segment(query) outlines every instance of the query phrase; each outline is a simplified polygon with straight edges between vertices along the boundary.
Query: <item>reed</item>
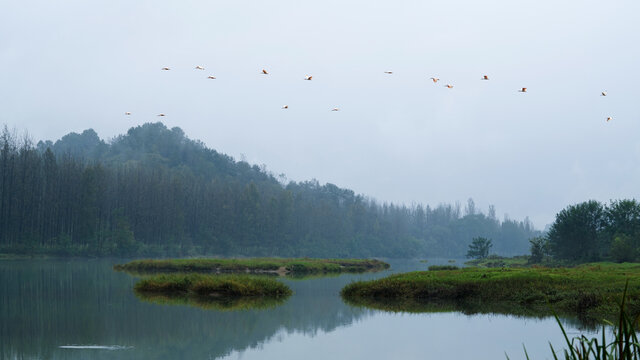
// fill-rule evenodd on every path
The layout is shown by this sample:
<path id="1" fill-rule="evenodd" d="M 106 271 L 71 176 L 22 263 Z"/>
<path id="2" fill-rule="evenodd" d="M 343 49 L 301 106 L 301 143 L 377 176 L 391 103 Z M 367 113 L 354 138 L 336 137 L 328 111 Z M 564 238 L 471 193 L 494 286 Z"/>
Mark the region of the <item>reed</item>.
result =
<path id="1" fill-rule="evenodd" d="M 627 303 L 628 281 L 627 282 L 623 294 L 616 323 L 609 322 L 608 325 L 614 328 L 612 341 L 606 337 L 607 324 L 602 326 L 602 332 L 600 337 L 587 338 L 584 334 L 570 339 L 556 313 L 554 316 L 562 332 L 567 348 L 558 353 L 550 343 L 550 346 L 553 358 L 557 360 L 561 358 L 568 360 L 640 360 L 640 343 L 637 334 L 637 330 L 639 323 L 639 314 L 631 318 L 626 310 Z M 524 352 L 527 359 L 530 359 L 525 347 Z"/>

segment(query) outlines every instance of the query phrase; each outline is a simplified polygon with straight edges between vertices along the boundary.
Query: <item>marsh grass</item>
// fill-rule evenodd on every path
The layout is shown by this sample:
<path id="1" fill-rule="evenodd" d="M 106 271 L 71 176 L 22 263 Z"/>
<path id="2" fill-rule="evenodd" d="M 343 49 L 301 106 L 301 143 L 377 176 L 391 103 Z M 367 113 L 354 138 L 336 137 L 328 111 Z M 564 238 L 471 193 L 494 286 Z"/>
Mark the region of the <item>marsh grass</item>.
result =
<path id="1" fill-rule="evenodd" d="M 619 311 L 618 300 L 622 296 L 627 279 L 630 279 L 626 304 L 629 314 L 636 316 L 640 313 L 640 264 L 620 264 L 598 263 L 569 268 L 464 268 L 456 270 L 414 272 L 394 275 L 376 280 L 348 284 L 341 292 L 343 298 L 352 304 L 393 311 L 423 312 L 429 310 L 436 304 L 467 313 L 500 313 L 529 316 L 548 316 L 552 314 L 548 304 L 564 316 L 577 317 L 585 324 L 596 324 L 605 319 L 613 321 Z"/>
<path id="2" fill-rule="evenodd" d="M 286 285 L 270 277 L 266 277 L 243 275 L 220 275 L 194 274 L 161 274 L 144 278 L 134 285 L 134 290 L 138 293 L 189 296 L 195 296 L 207 298 L 261 297 L 259 296 L 276 298 L 289 296 L 293 293 Z"/>
<path id="3" fill-rule="evenodd" d="M 594 337 L 590 339 L 583 335 L 569 339 L 564 327 L 556 314 L 554 313 L 555 318 L 561 330 L 567 346 L 559 355 L 550 343 L 550 346 L 553 357 L 557 360 L 561 358 L 568 360 L 640 360 L 640 343 L 637 335 L 637 331 L 640 319 L 638 315 L 632 318 L 627 313 L 626 309 L 627 303 L 628 281 L 626 282 L 619 310 L 618 318 L 615 324 L 610 322 L 602 326 L 602 330 L 601 337 Z M 613 340 L 608 340 L 606 336 L 607 324 L 613 328 Z M 524 351 L 526 359 L 530 359 L 525 346 Z M 508 354 L 505 358 L 509 359 Z"/>
<path id="4" fill-rule="evenodd" d="M 389 264 L 378 260 L 366 259 L 320 259 L 298 258 L 258 258 L 236 259 L 222 259 L 203 258 L 199 259 L 178 259 L 156 260 L 137 260 L 124 264 L 114 265 L 114 270 L 142 274 L 147 273 L 178 272 L 185 273 L 189 272 L 212 273 L 269 273 L 282 275 L 287 274 L 306 274 L 356 272 L 378 271 L 389 268 Z"/>
<path id="5" fill-rule="evenodd" d="M 491 255 L 486 258 L 482 259 L 477 259 L 466 261 L 465 264 L 469 266 L 473 266 L 489 268 L 508 267 L 526 267 L 531 264 L 529 264 L 529 257 L 527 256 L 503 257 L 495 255 Z"/>
<path id="6" fill-rule="evenodd" d="M 458 270 L 459 268 L 458 266 L 452 265 L 433 265 L 428 267 L 428 270 L 431 271 L 452 270 Z"/>

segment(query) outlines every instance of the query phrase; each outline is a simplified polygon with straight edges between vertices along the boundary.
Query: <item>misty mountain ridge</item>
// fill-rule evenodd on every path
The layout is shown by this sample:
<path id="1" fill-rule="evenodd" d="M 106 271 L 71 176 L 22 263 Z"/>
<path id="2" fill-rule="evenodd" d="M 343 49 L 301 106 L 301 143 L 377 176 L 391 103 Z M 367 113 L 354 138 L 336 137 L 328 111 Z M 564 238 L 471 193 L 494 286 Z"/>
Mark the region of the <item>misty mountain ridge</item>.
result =
<path id="1" fill-rule="evenodd" d="M 202 142 L 189 139 L 179 127 L 168 129 L 163 123 L 147 123 L 105 142 L 92 129 L 66 135 L 55 142 L 41 140 L 35 147 L 27 142 L 21 144 L 5 130 L 0 141 L 1 149 L 0 252 L 37 252 L 79 255 L 176 256 L 209 254 L 214 255 L 340 257 L 409 257 L 440 256 L 463 257 L 473 236 L 485 236 L 493 239 L 495 252 L 502 255 L 525 254 L 528 250 L 528 239 L 539 234 L 528 221 L 498 220 L 492 206 L 487 214 L 478 211 L 470 198 L 463 215 L 460 205 L 441 204 L 436 207 L 418 205 L 411 207 L 386 203 L 379 204 L 374 200 L 331 184 L 320 185 L 316 180 L 283 184 L 263 168 L 240 161 L 205 146 Z"/>
<path id="2" fill-rule="evenodd" d="M 263 178 L 269 177 L 256 166 L 251 167 L 245 162 L 237 162 L 231 157 L 208 148 L 202 142 L 189 139 L 179 127 L 168 129 L 161 121 L 130 128 L 126 135 L 120 135 L 107 142 L 99 138 L 98 134 L 92 129 L 84 130 L 81 134 L 71 132 L 55 142 L 49 141 L 38 141 L 37 148 L 43 153 L 48 147 L 58 156 L 70 155 L 75 158 L 112 163 L 142 162 L 168 166 L 172 168 L 186 166 L 196 174 L 207 176 L 245 176 Z"/>

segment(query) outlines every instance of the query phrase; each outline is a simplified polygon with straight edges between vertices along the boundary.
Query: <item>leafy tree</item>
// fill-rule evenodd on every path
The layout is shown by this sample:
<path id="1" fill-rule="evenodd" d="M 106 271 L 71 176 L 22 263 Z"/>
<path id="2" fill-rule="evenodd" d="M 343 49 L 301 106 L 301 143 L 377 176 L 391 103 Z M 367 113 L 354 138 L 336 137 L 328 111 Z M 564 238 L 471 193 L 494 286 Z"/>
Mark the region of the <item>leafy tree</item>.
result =
<path id="1" fill-rule="evenodd" d="M 552 254 L 559 259 L 564 259 L 576 261 L 595 261 L 601 258 L 606 249 L 603 249 L 601 233 L 605 225 L 605 210 L 603 206 L 599 201 L 591 200 L 576 205 L 572 205 L 564 209 L 556 215 L 556 220 L 552 225 L 548 233 L 548 238 Z"/>
<path id="2" fill-rule="evenodd" d="M 631 236 L 640 235 L 640 203 L 634 199 L 626 199 L 620 200 L 612 201 L 606 210 L 607 225 L 607 229 L 610 234 L 625 234 Z"/>
<path id="3" fill-rule="evenodd" d="M 492 246 L 492 240 L 482 237 L 474 237 L 466 255 L 467 258 L 485 259 L 489 255 L 489 251 Z"/>
<path id="4" fill-rule="evenodd" d="M 606 230 L 604 236 L 607 243 L 610 243 L 610 249 L 614 250 L 614 242 L 617 237 L 623 236 L 624 242 L 635 249 L 640 248 L 640 203 L 634 199 L 625 199 L 621 200 L 612 201 L 606 210 Z M 618 247 L 622 244 L 618 243 L 615 247 Z M 614 254 L 609 254 L 615 258 Z"/>
<path id="5" fill-rule="evenodd" d="M 545 237 L 541 237 L 536 237 L 529 239 L 530 245 L 530 252 L 531 254 L 529 260 L 530 263 L 541 263 L 545 256 L 549 254 L 549 246 L 548 241 Z"/>

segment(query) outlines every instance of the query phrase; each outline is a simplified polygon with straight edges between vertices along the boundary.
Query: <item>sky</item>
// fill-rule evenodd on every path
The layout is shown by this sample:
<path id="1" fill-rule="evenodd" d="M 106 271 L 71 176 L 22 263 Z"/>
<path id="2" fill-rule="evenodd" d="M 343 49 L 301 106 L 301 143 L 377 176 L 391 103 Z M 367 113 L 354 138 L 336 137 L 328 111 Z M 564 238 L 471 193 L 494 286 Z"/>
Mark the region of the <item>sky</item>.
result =
<path id="1" fill-rule="evenodd" d="M 106 140 L 142 123 L 159 121 L 182 128 L 188 136 L 237 159 L 244 159 L 295 181 L 315 179 L 351 189 L 381 202 L 439 204 L 474 199 L 477 207 L 485 211 L 492 203 L 499 214 L 522 220 L 526 215 L 541 229 L 565 206 L 592 199 L 640 198 L 640 105 L 637 87 L 640 79 L 640 1 L 401 0 L 217 1 L 139 1 L 131 0 L 85 1 L 3 0 L 0 13 L 0 123 L 28 132 L 33 139 L 57 139 L 66 134 L 92 128 Z M 436 85 L 429 78 L 441 78 Z M 516 91 L 527 86 L 526 94 Z"/>

